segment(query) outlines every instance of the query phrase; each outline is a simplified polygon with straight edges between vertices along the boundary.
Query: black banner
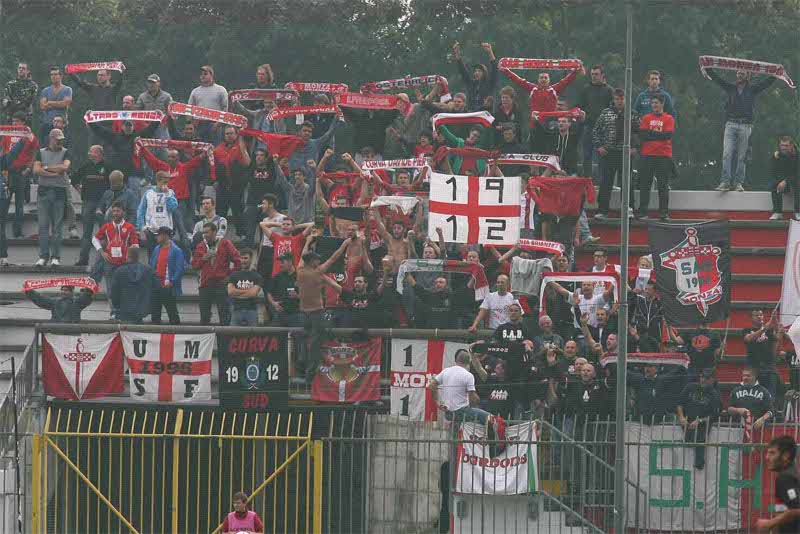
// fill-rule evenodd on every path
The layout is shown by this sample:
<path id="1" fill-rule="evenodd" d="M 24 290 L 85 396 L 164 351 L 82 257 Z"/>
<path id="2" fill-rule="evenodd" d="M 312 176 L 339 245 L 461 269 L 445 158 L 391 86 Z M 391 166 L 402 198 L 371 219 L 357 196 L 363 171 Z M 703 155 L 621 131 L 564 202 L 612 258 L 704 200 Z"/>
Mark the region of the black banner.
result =
<path id="1" fill-rule="evenodd" d="M 218 336 L 219 384 L 220 405 L 226 409 L 241 409 L 259 411 L 287 408 L 288 402 L 289 377 L 288 370 L 287 334 L 268 335 Z"/>
<path id="2" fill-rule="evenodd" d="M 731 289 L 730 225 L 728 219 L 694 224 L 667 224 L 650 222 L 649 227 L 649 244 L 656 273 L 656 283 L 666 319 L 671 325 L 680 326 L 696 325 L 706 322 L 714 322 L 726 319 L 730 311 Z"/>

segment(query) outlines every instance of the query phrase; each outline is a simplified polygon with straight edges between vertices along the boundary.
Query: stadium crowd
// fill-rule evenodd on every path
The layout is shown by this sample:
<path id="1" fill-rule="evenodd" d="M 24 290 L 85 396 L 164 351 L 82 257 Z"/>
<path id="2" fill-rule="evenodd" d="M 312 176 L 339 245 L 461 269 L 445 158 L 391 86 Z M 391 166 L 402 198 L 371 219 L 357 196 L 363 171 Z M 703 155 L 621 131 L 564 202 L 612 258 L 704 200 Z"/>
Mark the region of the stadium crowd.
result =
<path id="1" fill-rule="evenodd" d="M 534 83 L 499 65 L 491 44 L 482 43 L 489 64 L 466 65 L 457 43 L 452 50 L 463 91 L 451 94 L 445 81 L 399 93 L 395 109 L 336 108 L 333 113 L 306 114 L 300 120 L 272 117 L 281 102 L 271 95 L 260 101 L 229 101 L 228 90 L 217 82 L 213 66 L 198 68 L 199 84 L 187 98 L 190 105 L 244 115 L 250 130 L 292 137 L 292 149 L 279 149 L 238 127 L 212 121 L 183 120 L 168 113 L 174 97 L 162 88 L 159 74 L 148 75 L 141 93 L 126 95 L 124 89 L 140 85 L 108 70 L 97 70 L 94 82 L 56 66 L 49 68 L 49 85 L 40 90 L 27 63 L 19 63 L 16 79 L 7 82 L 2 98 L 3 124 L 29 127 L 37 135 L 2 139 L 0 203 L 0 266 L 10 265 L 5 226 L 10 219 L 14 238 L 22 238 L 24 206 L 36 184 L 40 268 L 59 268 L 65 224 L 81 242 L 78 262 L 99 284 L 104 278 L 114 321 L 160 324 L 164 307 L 170 324 L 181 324 L 177 301 L 187 269 L 199 275 L 200 323 L 210 324 L 214 307 L 219 324 L 304 326 L 310 342 L 300 350 L 299 368 L 309 379 L 317 369 L 320 343 L 327 327 L 414 327 L 495 331 L 493 339 L 474 346 L 469 368 L 475 378 L 483 407 L 496 414 L 553 409 L 600 418 L 613 415 L 613 381 L 606 380 L 617 345 L 618 300 L 607 282 L 551 282 L 539 287 L 542 272 L 616 273 L 606 251 L 596 245 L 585 210 L 566 218 L 543 212 L 525 191 L 520 210 L 521 237 L 559 242 L 564 251 L 554 254 L 517 247 L 507 249 L 447 243 L 441 228 L 426 231 L 426 196 L 428 172 L 521 177 L 523 188 L 544 169 L 523 164 L 501 164 L 473 148 L 503 153 L 557 155 L 561 170 L 545 169 L 544 176 L 592 176 L 599 187 L 597 220 L 608 218 L 612 189 L 621 177 L 625 92 L 606 81 L 603 65 L 577 66 L 556 82 L 543 70 Z M 639 273 L 653 269 L 652 259 L 642 256 L 636 273 L 621 277 L 630 288 L 628 343 L 630 352 L 673 352 L 683 346 L 689 357 L 688 373 L 647 364 L 631 381 L 636 415 L 652 421 L 673 413 L 691 430 L 720 413 L 719 393 L 707 394 L 715 386 L 714 369 L 724 349 L 720 336 L 706 326 L 680 334 L 665 321 L 653 280 Z M 627 216 L 648 219 L 649 191 L 656 180 L 660 219 L 669 218 L 669 182 L 674 173 L 671 138 L 678 132 L 675 105 L 659 71 L 651 70 L 634 102 L 632 150 L 638 166 L 639 207 L 632 196 Z M 775 368 L 779 358 L 793 358 L 779 350 L 785 333 L 775 318 L 753 311 L 753 326 L 745 332 L 749 365 L 727 411 L 736 417 L 751 413 L 760 423 L 772 416 L 774 399 L 784 393 Z M 725 94 L 726 121 L 720 191 L 741 190 L 756 97 L 775 77 L 755 83 L 744 70 L 731 82 L 712 72 Z M 793 141 L 785 136 L 773 156 L 774 219 L 781 217 L 783 192 L 793 191 L 798 206 L 798 155 Z M 91 110 L 158 110 L 168 116 L 164 122 L 116 121 L 82 123 L 72 111 L 73 90 L 87 92 Z M 92 296 L 66 288 L 55 298 L 28 291 L 35 304 L 51 310 L 55 321 L 77 322 Z M 495 119 L 488 128 L 467 122 L 430 129 L 432 115 L 468 113 L 489 111 Z M 213 143 L 213 151 L 142 146 L 138 138 Z M 429 166 L 366 171 L 375 161 L 429 157 Z M 271 66 L 258 66 L 252 89 L 279 89 Z M 336 151 L 336 131 L 352 128 L 355 153 Z M 86 127 L 90 148 L 85 156 L 73 152 L 70 141 Z M 576 265 L 575 249 L 593 244 L 593 265 Z M 313 106 L 330 106 L 336 95 L 321 92 L 313 95 Z M 386 196 L 406 199 L 390 206 L 371 207 L 374 198 Z M 81 235 L 77 233 L 73 189 L 80 195 Z M 529 98 L 530 116 L 520 113 L 519 98 Z M 564 95 L 569 85 L 579 85 L 573 100 Z M 441 146 L 462 149 L 442 156 Z M 97 261 L 88 263 L 94 247 Z"/>

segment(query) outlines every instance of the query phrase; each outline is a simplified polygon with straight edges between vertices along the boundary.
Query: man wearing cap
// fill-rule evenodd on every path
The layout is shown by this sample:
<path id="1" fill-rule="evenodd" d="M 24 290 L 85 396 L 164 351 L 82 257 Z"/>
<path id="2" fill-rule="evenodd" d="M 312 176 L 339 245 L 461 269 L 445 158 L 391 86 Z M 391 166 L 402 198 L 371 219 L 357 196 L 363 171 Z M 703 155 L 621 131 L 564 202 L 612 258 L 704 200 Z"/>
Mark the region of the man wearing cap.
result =
<path id="1" fill-rule="evenodd" d="M 26 297 L 30 299 L 36 306 L 51 311 L 51 321 L 59 323 L 81 323 L 81 311 L 93 302 L 94 294 L 87 288 L 82 289 L 80 295 L 75 296 L 74 286 L 61 286 L 59 297 L 53 297 L 40 294 L 33 290 L 26 292 Z"/>
<path id="2" fill-rule="evenodd" d="M 139 246 L 139 239 L 134 225 L 124 220 L 125 208 L 121 202 L 117 201 L 111 206 L 112 221 L 103 224 L 92 239 L 92 243 L 99 254 L 97 262 L 93 270 L 92 277 L 98 284 L 102 278 L 106 277 L 107 294 L 111 294 L 111 280 L 114 273 L 126 261 L 128 248 Z M 116 309 L 112 302 L 112 316 Z"/>
<path id="3" fill-rule="evenodd" d="M 155 271 L 156 281 L 153 287 L 153 293 L 151 301 L 151 320 L 153 324 L 161 324 L 161 315 L 162 307 L 166 309 L 169 319 L 169 323 L 174 325 L 181 324 L 176 302 L 176 297 L 182 295 L 182 279 L 185 268 L 185 254 L 171 239 L 173 232 L 169 227 L 163 226 L 157 230 L 157 244 L 150 258 L 151 268 Z"/>
<path id="4" fill-rule="evenodd" d="M 492 45 L 487 42 L 481 43 L 481 47 L 486 51 L 490 60 L 491 71 L 487 70 L 486 66 L 482 64 L 475 64 L 471 73 L 462 59 L 460 45 L 457 41 L 453 47 L 453 54 L 464 84 L 466 87 L 468 111 L 482 111 L 484 108 L 491 109 L 493 104 L 487 100 L 493 93 L 497 77 L 497 61 L 493 53 Z"/>
<path id="5" fill-rule="evenodd" d="M 47 135 L 47 146 L 39 150 L 36 154 L 36 160 L 34 164 L 34 173 L 39 176 L 38 199 L 39 259 L 34 266 L 43 268 L 49 261 L 49 265 L 55 267 L 60 266 L 60 260 L 66 199 L 69 182 L 67 174 L 71 165 L 71 157 L 69 152 L 63 145 L 65 137 L 61 129 L 53 129 Z"/>
<path id="6" fill-rule="evenodd" d="M 161 82 L 160 77 L 156 74 L 150 74 L 147 79 L 147 90 L 141 93 L 138 97 L 135 104 L 135 109 L 148 111 L 153 110 L 159 110 L 168 116 L 168 109 L 173 100 L 171 94 L 165 91 L 161 90 Z M 153 137 L 163 139 L 169 139 L 170 135 L 167 127 L 158 126 Z"/>
<path id="7" fill-rule="evenodd" d="M 122 265 L 114 272 L 111 286 L 110 297 L 112 309 L 115 310 L 115 318 L 122 323 L 141 324 L 144 317 L 151 313 L 151 303 L 154 289 L 157 283 L 152 268 L 139 262 L 141 251 L 137 246 L 127 249 L 126 263 Z"/>
<path id="8" fill-rule="evenodd" d="M 691 383 L 685 387 L 681 394 L 677 409 L 677 413 L 680 424 L 685 430 L 685 442 L 690 443 L 705 443 L 711 425 L 718 416 L 721 410 L 721 399 L 719 390 L 716 385 L 715 373 L 713 369 L 707 368 L 701 371 L 701 381 L 697 383 Z M 702 470 L 705 465 L 705 446 L 696 446 L 694 450 L 694 469 Z"/>
<path id="9" fill-rule="evenodd" d="M 200 85 L 192 90 L 189 99 L 188 104 L 194 106 L 199 106 L 204 108 L 227 112 L 228 110 L 228 93 L 225 87 L 215 83 L 215 75 L 213 67 L 207 65 L 201 67 L 200 80 Z M 216 144 L 220 142 L 223 133 L 218 122 L 201 121 L 198 125 L 198 135 L 202 141 Z"/>

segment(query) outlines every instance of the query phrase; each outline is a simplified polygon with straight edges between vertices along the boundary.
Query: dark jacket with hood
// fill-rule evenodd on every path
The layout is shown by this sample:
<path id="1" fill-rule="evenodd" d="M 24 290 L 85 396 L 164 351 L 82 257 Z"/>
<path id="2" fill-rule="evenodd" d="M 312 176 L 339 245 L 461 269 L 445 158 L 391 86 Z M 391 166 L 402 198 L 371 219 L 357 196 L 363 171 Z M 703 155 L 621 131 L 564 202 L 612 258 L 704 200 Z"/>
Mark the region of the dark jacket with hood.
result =
<path id="1" fill-rule="evenodd" d="M 81 311 L 93 302 L 93 294 L 87 290 L 82 290 L 77 296 L 67 297 L 60 296 L 54 297 L 43 295 L 31 290 L 25 294 L 35 304 L 39 307 L 51 311 L 51 321 L 65 323 L 81 323 Z"/>
<path id="2" fill-rule="evenodd" d="M 111 301 L 117 310 L 116 319 L 123 321 L 139 322 L 147 315 L 151 313 L 151 297 L 155 281 L 155 273 L 149 266 L 139 263 L 125 263 L 114 272 L 111 289 Z"/>
<path id="3" fill-rule="evenodd" d="M 474 65 L 473 69 L 478 68 L 482 70 L 485 76 L 480 80 L 474 80 L 472 77 L 472 71 L 469 70 L 463 60 L 459 60 L 458 63 L 459 72 L 465 85 L 465 93 L 467 96 L 467 107 L 469 111 L 480 111 L 484 109 L 484 102 L 487 97 L 493 95 L 494 89 L 496 85 L 497 75 L 497 59 L 490 62 L 491 71 L 489 71 L 485 65 L 481 64 Z"/>

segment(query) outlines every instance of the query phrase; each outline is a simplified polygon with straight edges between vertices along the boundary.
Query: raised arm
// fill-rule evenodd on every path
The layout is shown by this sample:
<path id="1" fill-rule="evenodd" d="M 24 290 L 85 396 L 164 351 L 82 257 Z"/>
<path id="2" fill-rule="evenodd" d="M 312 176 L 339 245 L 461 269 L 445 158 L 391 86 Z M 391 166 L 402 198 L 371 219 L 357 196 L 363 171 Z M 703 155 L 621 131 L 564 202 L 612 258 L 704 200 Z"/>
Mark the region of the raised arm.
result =
<path id="1" fill-rule="evenodd" d="M 373 207 L 370 211 L 372 212 L 372 216 L 376 223 L 376 227 L 379 234 L 388 244 L 391 241 L 392 237 L 387 230 L 381 216 L 379 212 L 376 212 Z"/>
<path id="2" fill-rule="evenodd" d="M 346 239 L 337 250 L 331 256 L 331 257 L 327 260 L 320 266 L 319 270 L 324 273 L 335 263 L 337 262 L 340 257 L 344 254 L 348 244 Z"/>
<path id="3" fill-rule="evenodd" d="M 507 77 L 508 77 L 511 82 L 521 88 L 526 93 L 530 93 L 537 85 L 526 80 L 522 78 L 509 69 L 505 68 L 500 68 L 499 71 Z"/>

